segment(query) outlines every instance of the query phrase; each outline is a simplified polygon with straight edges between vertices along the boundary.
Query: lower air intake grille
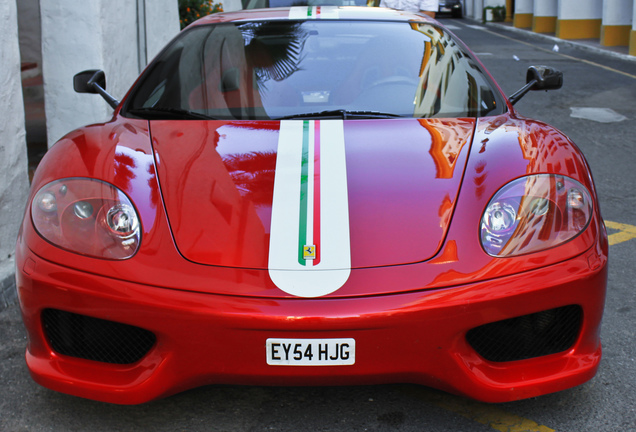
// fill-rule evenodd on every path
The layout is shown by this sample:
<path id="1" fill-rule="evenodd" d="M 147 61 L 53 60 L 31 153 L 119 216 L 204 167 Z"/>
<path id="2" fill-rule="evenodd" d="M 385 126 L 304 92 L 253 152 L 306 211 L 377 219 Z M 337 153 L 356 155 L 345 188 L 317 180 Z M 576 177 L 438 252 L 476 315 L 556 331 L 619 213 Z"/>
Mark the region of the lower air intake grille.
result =
<path id="1" fill-rule="evenodd" d="M 47 309 L 42 312 L 42 320 L 45 334 L 53 350 L 61 354 L 84 359 L 117 364 L 129 364 L 140 360 L 154 345 L 156 338 L 154 334 L 146 330 L 134 326 L 53 309 Z"/>
<path id="2" fill-rule="evenodd" d="M 538 357 L 565 351 L 574 344 L 578 336 L 581 324 L 582 310 L 578 305 L 572 305 L 487 324 L 473 329 L 468 332 L 466 337 L 468 342 L 481 356 L 490 361 L 497 362 L 513 361 Z"/>

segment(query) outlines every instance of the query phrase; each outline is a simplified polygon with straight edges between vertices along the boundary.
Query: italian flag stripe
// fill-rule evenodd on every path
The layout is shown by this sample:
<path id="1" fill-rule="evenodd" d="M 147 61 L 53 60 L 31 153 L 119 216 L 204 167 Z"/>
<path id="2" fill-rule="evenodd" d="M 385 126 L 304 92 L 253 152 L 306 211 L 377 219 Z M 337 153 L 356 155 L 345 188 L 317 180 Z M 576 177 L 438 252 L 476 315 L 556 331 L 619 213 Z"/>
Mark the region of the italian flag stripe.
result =
<path id="1" fill-rule="evenodd" d="M 311 122 L 304 120 L 303 128 L 302 161 L 301 165 L 300 186 L 299 242 L 298 247 L 298 263 L 306 267 L 319 264 L 320 238 L 320 126 L 320 121 Z M 312 259 L 308 260 L 305 253 L 306 247 L 314 247 Z M 311 131 L 312 122 L 314 127 Z"/>
<path id="2" fill-rule="evenodd" d="M 297 296 L 314 297 L 328 294 L 340 288 L 349 277 L 351 265 L 350 251 L 348 201 L 343 120 L 290 120 L 281 122 L 280 127 L 270 233 L 269 268 L 270 277 L 281 290 Z"/>
<path id="3" fill-rule="evenodd" d="M 314 140 L 314 171 L 313 176 L 314 180 L 313 215 L 314 213 L 313 236 L 313 243 L 315 246 L 315 257 L 312 262 L 314 266 L 320 263 L 321 244 L 320 239 L 321 226 L 320 211 L 320 150 L 320 121 L 315 121 Z"/>
<path id="4" fill-rule="evenodd" d="M 312 18 L 310 17 L 319 18 L 320 16 L 320 6 L 311 6 L 307 7 L 307 17 Z"/>
<path id="5" fill-rule="evenodd" d="M 295 6 L 290 8 L 288 17 L 291 19 L 295 19 L 299 20 L 306 19 L 339 19 L 339 8 L 336 6 Z"/>
<path id="6" fill-rule="evenodd" d="M 307 230 L 313 227 L 313 221 L 308 220 L 310 209 L 310 201 L 313 208 L 313 197 L 309 195 L 313 190 L 314 179 L 310 177 L 310 165 L 313 161 L 313 153 L 310 161 L 310 129 L 310 121 L 303 121 L 302 157 L 300 181 L 301 188 L 300 193 L 299 241 L 298 249 L 299 255 L 299 264 L 303 265 L 307 265 L 304 255 L 304 248 L 309 245 L 312 245 L 312 239 Z"/>

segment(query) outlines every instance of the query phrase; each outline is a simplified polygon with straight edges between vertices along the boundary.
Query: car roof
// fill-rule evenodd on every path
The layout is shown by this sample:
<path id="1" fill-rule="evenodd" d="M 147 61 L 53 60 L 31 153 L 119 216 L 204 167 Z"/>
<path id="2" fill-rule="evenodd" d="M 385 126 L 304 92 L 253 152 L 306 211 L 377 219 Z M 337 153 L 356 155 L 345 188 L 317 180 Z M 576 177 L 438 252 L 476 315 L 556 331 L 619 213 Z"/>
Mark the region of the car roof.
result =
<path id="1" fill-rule="evenodd" d="M 356 20 L 385 21 L 405 21 L 434 22 L 432 19 L 423 14 L 406 12 L 387 8 L 355 6 L 298 6 L 294 7 L 288 7 L 244 10 L 212 14 L 198 20 L 190 26 L 196 26 L 215 23 L 268 20 L 293 20 L 316 19 L 339 20 L 337 19 Z"/>

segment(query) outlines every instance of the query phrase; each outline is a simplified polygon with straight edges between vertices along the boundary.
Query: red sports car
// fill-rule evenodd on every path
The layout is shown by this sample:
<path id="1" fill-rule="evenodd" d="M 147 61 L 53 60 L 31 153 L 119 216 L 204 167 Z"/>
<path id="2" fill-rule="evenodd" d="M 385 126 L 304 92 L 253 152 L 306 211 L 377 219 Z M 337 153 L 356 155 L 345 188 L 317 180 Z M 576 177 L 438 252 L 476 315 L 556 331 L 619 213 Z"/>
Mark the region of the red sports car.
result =
<path id="1" fill-rule="evenodd" d="M 17 288 L 28 339 L 26 361 L 35 381 L 57 391 L 112 403 L 137 404 L 205 384 L 290 385 L 348 385 L 399 382 L 417 383 L 484 401 L 501 402 L 536 396 L 579 385 L 594 376 L 601 357 L 600 328 L 606 288 L 608 242 L 588 164 L 578 148 L 556 128 L 518 115 L 512 105 L 528 90 L 560 88 L 563 75 L 547 67 L 530 67 L 525 87 L 507 99 L 469 49 L 437 22 L 420 15 L 373 8 L 294 7 L 218 14 L 202 19 L 181 32 L 152 62 L 120 103 L 107 93 L 102 71 L 86 71 L 75 76 L 76 91 L 101 94 L 116 110 L 111 121 L 72 131 L 50 149 L 36 172 L 17 247 Z"/>

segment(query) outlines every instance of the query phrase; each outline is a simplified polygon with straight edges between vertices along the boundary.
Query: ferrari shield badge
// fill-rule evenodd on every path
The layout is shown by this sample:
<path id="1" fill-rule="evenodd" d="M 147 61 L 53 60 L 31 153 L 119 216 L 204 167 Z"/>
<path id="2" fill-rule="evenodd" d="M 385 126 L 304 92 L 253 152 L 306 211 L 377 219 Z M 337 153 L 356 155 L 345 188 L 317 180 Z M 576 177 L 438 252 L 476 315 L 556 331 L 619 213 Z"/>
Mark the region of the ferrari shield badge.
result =
<path id="1" fill-rule="evenodd" d="M 304 246 L 303 251 L 303 258 L 306 260 L 314 260 L 316 257 L 316 246 L 312 245 L 310 246 Z"/>

